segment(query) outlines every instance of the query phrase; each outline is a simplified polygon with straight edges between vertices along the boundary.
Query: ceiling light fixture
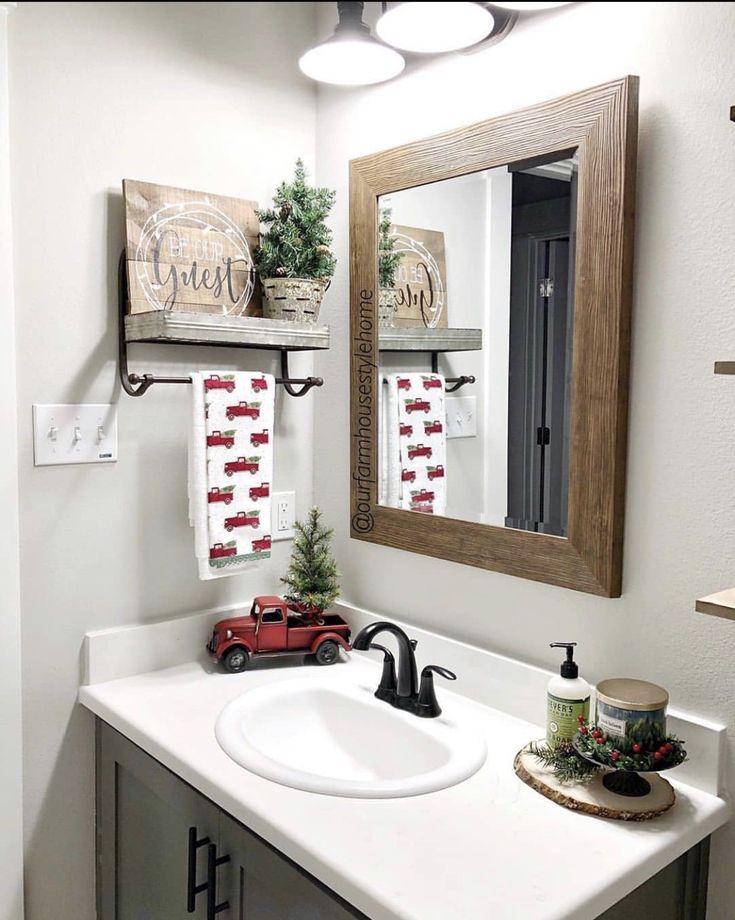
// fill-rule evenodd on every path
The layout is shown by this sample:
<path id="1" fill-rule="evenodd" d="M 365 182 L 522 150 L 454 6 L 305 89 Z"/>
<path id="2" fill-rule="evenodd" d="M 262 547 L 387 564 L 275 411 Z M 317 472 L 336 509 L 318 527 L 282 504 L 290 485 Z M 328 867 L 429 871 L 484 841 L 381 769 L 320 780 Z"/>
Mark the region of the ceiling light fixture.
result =
<path id="1" fill-rule="evenodd" d="M 377 35 L 388 44 L 409 52 L 425 54 L 453 51 L 469 47 L 487 38 L 494 29 L 494 18 L 487 6 L 474 2 L 404 2 L 394 4 L 382 16 L 376 26 Z"/>
<path id="2" fill-rule="evenodd" d="M 543 0 L 531 0 L 531 2 L 495 2 L 491 5 L 505 9 L 513 10 L 521 12 L 546 10 L 569 5 L 574 0 L 563 0 L 563 2 L 543 2 Z"/>
<path id="3" fill-rule="evenodd" d="M 368 26 L 362 20 L 364 2 L 337 2 L 339 19 L 333 36 L 306 52 L 299 60 L 299 66 L 302 72 L 316 81 L 337 85 L 355 86 L 373 84 L 389 80 L 402 72 L 405 66 L 404 58 L 394 49 L 380 42 L 373 37 Z"/>

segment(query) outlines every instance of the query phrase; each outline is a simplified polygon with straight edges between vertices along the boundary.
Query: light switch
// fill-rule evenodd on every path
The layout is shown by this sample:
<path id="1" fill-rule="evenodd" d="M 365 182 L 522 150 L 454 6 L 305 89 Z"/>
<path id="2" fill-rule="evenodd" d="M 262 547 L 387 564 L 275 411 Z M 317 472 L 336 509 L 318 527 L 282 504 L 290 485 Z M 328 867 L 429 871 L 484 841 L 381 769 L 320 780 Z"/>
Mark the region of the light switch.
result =
<path id="1" fill-rule="evenodd" d="M 451 439 L 477 436 L 477 396 L 462 396 L 460 397 L 447 397 L 445 401 L 447 425 L 447 438 Z"/>
<path id="2" fill-rule="evenodd" d="M 105 404 L 67 405 L 55 405 L 33 404 L 34 462 L 36 466 L 84 463 L 108 463 L 117 461 L 117 406 Z"/>

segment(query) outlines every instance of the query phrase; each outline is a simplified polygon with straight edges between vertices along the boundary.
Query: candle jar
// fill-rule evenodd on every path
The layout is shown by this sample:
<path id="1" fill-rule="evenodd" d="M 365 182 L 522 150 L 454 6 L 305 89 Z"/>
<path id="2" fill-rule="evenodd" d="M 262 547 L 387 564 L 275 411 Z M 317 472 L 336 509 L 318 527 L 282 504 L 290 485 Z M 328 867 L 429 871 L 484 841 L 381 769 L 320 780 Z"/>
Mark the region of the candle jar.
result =
<path id="1" fill-rule="evenodd" d="M 596 724 L 607 736 L 628 739 L 634 739 L 650 736 L 662 738 L 666 736 L 666 709 L 668 702 L 668 693 L 664 688 L 646 681 L 628 678 L 616 678 L 602 681 L 596 688 Z"/>

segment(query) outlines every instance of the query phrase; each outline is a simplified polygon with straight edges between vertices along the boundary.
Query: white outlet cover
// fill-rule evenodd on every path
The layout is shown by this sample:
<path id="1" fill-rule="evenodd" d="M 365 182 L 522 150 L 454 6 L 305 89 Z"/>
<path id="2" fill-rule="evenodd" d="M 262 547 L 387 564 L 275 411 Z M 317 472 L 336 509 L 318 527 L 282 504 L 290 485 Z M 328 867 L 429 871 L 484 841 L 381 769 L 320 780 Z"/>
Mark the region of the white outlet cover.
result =
<path id="1" fill-rule="evenodd" d="M 295 505 L 295 491 L 287 492 L 275 492 L 272 496 L 272 506 L 271 510 L 272 518 L 272 527 L 271 529 L 272 541 L 292 540 L 294 537 Z M 288 504 L 287 518 L 290 525 L 287 529 L 279 530 L 279 504 L 284 501 Z"/>
<path id="2" fill-rule="evenodd" d="M 115 405 L 101 404 L 71 405 L 67 404 L 33 404 L 33 417 L 34 464 L 38 466 L 71 464 L 104 463 L 116 462 L 118 457 L 117 410 Z"/>

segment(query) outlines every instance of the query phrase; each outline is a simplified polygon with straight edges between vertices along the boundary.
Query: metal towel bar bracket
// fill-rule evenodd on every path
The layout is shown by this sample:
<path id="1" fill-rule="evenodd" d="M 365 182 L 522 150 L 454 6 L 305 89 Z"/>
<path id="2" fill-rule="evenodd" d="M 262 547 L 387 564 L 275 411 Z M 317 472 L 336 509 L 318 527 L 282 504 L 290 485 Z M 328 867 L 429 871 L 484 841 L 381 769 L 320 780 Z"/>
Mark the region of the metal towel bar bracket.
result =
<path id="1" fill-rule="evenodd" d="M 445 393 L 451 393 L 455 392 L 464 386 L 469 384 L 473 384 L 477 381 L 474 375 L 462 375 L 455 378 L 445 378 Z M 438 353 L 432 350 L 431 355 L 431 372 L 438 375 Z M 386 383 L 388 381 L 384 378 L 383 382 Z"/>
<path id="2" fill-rule="evenodd" d="M 127 394 L 134 397 L 142 396 L 155 384 L 191 384 L 192 380 L 190 376 L 177 377 L 130 373 L 128 367 L 127 341 L 125 335 L 125 319 L 128 296 L 128 290 L 125 253 L 123 251 L 119 260 L 118 283 L 119 305 L 118 340 L 119 348 L 119 370 L 121 385 Z M 288 395 L 296 398 L 303 396 L 313 388 L 324 386 L 322 377 L 291 378 L 289 374 L 288 353 L 287 349 L 280 349 L 281 376 L 275 378 L 276 384 L 283 386 Z M 202 345 L 212 344 L 202 341 Z"/>

